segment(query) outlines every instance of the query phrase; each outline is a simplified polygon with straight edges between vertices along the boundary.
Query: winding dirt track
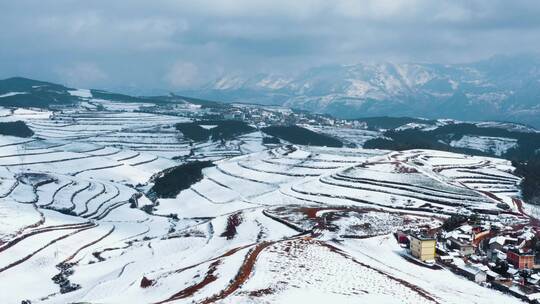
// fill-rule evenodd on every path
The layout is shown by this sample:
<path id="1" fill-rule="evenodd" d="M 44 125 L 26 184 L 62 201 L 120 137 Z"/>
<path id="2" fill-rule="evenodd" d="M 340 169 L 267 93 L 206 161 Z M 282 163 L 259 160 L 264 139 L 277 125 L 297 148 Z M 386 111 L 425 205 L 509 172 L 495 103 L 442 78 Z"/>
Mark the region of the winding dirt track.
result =
<path id="1" fill-rule="evenodd" d="M 217 269 L 217 266 L 221 265 L 221 260 L 216 260 L 210 264 L 210 266 L 203 280 L 198 283 L 192 285 L 178 292 L 173 295 L 168 299 L 157 303 L 158 304 L 162 303 L 166 303 L 172 301 L 189 297 L 196 293 L 199 290 L 203 288 L 207 285 L 218 279 L 214 274 Z"/>
<path id="2" fill-rule="evenodd" d="M 257 245 L 249 252 L 247 257 L 230 285 L 219 293 L 201 302 L 203 304 L 213 303 L 217 301 L 225 298 L 230 295 L 246 282 L 249 277 L 250 276 L 258 256 L 264 249 L 276 242 L 262 242 Z"/>
<path id="3" fill-rule="evenodd" d="M 513 198 L 512 200 L 513 202 L 517 207 L 519 213 L 529 219 L 531 225 L 536 229 L 539 227 L 540 227 L 540 220 L 526 213 L 523 207 L 523 202 L 521 199 Z"/>
<path id="4" fill-rule="evenodd" d="M 201 301 L 200 304 L 208 304 L 217 302 L 226 298 L 241 288 L 243 284 L 247 282 L 252 273 L 258 258 L 262 251 L 274 244 L 281 242 L 299 240 L 295 237 L 277 241 L 263 242 L 259 243 L 249 251 L 243 263 L 235 276 L 227 287 L 218 293 Z M 326 242 L 317 240 L 308 237 L 303 239 L 308 239 L 316 245 L 326 247 L 331 251 L 338 254 L 344 258 L 350 260 L 359 265 L 370 269 L 397 282 L 405 287 L 410 289 L 417 293 L 422 297 L 434 303 L 441 304 L 436 298 L 427 291 L 415 285 L 357 260 L 340 249 Z M 217 280 L 216 271 L 221 263 L 221 256 L 213 260 L 209 267 L 205 277 L 199 282 L 179 291 L 167 299 L 156 303 L 157 304 L 166 303 L 181 299 L 189 298 L 202 289 L 211 283 Z M 182 271 L 197 266 L 185 267 Z"/>

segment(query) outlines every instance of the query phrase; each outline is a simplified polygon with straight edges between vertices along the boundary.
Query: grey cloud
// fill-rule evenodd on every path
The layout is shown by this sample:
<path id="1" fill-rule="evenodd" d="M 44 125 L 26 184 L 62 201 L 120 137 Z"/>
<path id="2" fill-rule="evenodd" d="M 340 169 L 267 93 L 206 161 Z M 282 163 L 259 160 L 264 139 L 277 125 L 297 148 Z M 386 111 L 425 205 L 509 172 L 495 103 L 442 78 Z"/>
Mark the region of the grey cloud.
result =
<path id="1" fill-rule="evenodd" d="M 76 1 L 72 0 L 38 1 L 4 1 L 0 7 L 0 77 L 19 75 L 69 83 L 73 85 L 112 88 L 130 84 L 144 91 L 157 88 L 166 90 L 200 85 L 217 77 L 222 73 L 253 74 L 260 72 L 293 73 L 310 66 L 332 63 L 353 63 L 359 61 L 387 61 L 456 62 L 476 60 L 499 54 L 538 52 L 540 32 L 540 1 L 526 1 L 481 0 L 477 1 L 379 0 L 361 1 L 345 0 L 325 1 L 321 0 L 269 1 L 240 0 L 158 1 L 129 0 L 121 1 Z"/>

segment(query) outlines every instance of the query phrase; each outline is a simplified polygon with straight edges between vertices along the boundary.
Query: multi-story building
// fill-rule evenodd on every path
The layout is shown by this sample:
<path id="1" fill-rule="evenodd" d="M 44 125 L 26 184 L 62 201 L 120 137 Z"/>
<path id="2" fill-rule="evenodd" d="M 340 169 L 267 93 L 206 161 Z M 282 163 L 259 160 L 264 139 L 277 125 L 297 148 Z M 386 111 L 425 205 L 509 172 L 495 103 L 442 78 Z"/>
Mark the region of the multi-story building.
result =
<path id="1" fill-rule="evenodd" d="M 435 238 L 419 234 L 421 235 L 411 235 L 410 245 L 410 249 L 412 256 L 417 258 L 422 261 L 435 261 L 435 256 L 436 240 Z"/>

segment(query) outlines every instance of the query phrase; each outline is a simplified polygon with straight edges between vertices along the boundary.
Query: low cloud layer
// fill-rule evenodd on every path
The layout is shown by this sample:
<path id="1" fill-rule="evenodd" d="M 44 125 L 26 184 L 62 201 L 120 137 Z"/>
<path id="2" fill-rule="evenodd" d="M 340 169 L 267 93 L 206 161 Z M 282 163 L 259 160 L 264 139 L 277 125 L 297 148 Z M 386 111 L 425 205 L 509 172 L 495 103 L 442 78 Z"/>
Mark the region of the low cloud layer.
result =
<path id="1" fill-rule="evenodd" d="M 364 61 L 433 62 L 453 63 L 482 59 L 497 54 L 536 53 L 540 50 L 540 1 L 475 1 L 387 0 L 360 1 L 346 0 L 327 1 L 323 0 L 267 1 L 242 0 L 156 1 L 133 0 L 125 1 L 77 1 L 71 0 L 37 1 L 5 1 L 0 6 L 0 78 L 18 75 L 66 83 L 77 87 L 126 88 L 147 92 L 155 89 L 172 90 L 196 87 L 225 73 L 240 75 L 263 72 L 290 73 L 312 66 L 337 63 L 348 64 Z"/>

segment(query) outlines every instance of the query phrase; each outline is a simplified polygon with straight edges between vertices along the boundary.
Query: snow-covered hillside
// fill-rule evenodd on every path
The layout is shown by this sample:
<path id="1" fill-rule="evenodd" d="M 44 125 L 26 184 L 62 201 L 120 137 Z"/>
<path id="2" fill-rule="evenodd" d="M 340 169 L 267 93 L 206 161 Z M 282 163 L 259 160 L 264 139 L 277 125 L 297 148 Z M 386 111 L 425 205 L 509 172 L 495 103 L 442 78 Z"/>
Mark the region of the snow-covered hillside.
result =
<path id="1" fill-rule="evenodd" d="M 495 158 L 479 157 L 428 150 L 393 151 L 262 144 L 262 134 L 258 131 L 223 141 L 192 142 L 170 126 L 191 118 L 128 110 L 122 111 L 87 105 L 112 103 L 96 101 L 88 92 L 79 90 L 71 93 L 88 100 L 78 108 L 59 111 L 29 110 L 5 111 L 0 121 L 23 120 L 36 134 L 29 138 L 0 136 L 0 279 L 5 290 L 0 295 L 1 303 L 19 303 L 25 299 L 35 303 L 194 303 L 294 303 L 327 299 L 341 303 L 373 302 L 380 303 L 519 303 L 516 298 L 464 279 L 445 269 L 432 269 L 410 262 L 402 256 L 404 251 L 391 234 L 399 229 L 423 227 L 437 228 L 449 214 L 477 212 L 493 223 L 522 222 L 525 218 L 510 198 L 518 195 L 519 178 L 514 177 L 509 161 Z M 160 198 L 153 202 L 145 194 L 156 174 L 189 160 L 211 160 L 216 165 L 204 169 L 202 179 L 172 198 Z M 349 133 L 350 142 L 359 141 L 373 133 Z"/>
<path id="2" fill-rule="evenodd" d="M 484 61 L 462 64 L 390 63 L 362 63 L 351 65 L 330 65 L 313 68 L 291 75 L 259 74 L 252 77 L 243 77 L 236 75 L 226 75 L 199 89 L 185 91 L 186 94 L 216 100 L 273 104 L 277 104 L 350 118 L 385 115 L 402 116 L 447 117 L 470 120 L 485 120 L 492 119 L 521 122 L 540 127 L 540 111 L 538 99 L 540 88 L 540 59 L 536 56 L 516 56 L 512 57 L 498 56 Z"/>

